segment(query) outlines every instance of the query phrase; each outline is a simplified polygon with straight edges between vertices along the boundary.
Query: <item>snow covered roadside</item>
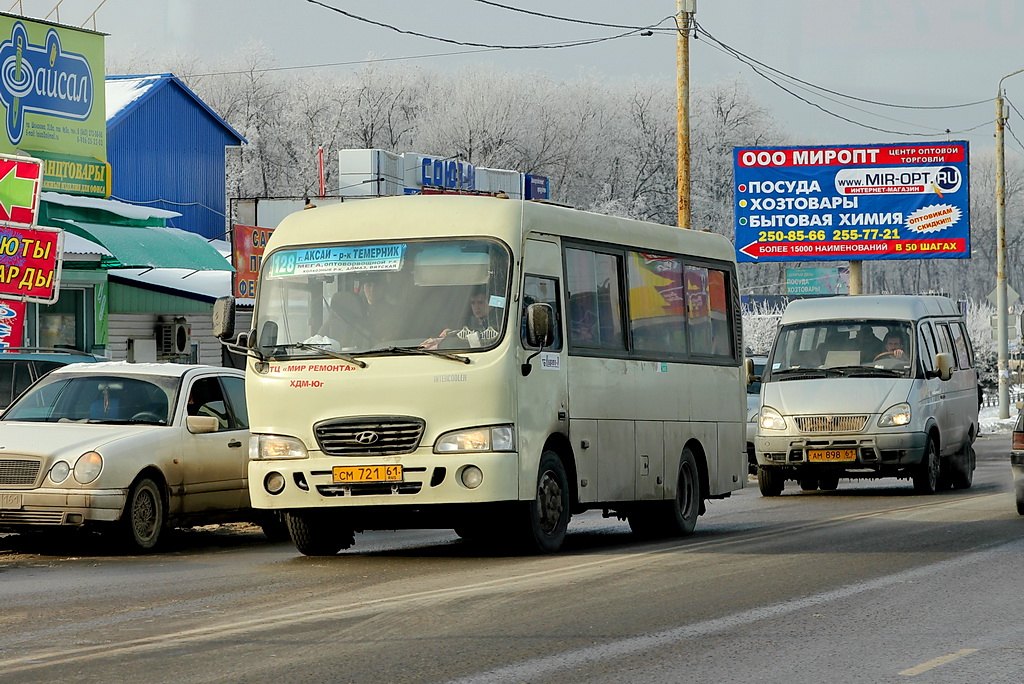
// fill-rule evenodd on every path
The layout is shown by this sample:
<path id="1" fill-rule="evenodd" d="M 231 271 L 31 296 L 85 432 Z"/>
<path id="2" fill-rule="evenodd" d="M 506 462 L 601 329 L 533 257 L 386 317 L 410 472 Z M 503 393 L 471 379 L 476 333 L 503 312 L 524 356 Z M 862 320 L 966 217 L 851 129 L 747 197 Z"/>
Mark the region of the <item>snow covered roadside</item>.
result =
<path id="1" fill-rule="evenodd" d="M 1018 411 L 1015 407 L 1011 407 L 1010 412 L 1010 417 L 1006 419 L 999 419 L 999 406 L 992 407 L 982 407 L 979 413 L 979 422 L 982 435 L 990 435 L 996 433 L 1011 433 L 1016 420 Z"/>

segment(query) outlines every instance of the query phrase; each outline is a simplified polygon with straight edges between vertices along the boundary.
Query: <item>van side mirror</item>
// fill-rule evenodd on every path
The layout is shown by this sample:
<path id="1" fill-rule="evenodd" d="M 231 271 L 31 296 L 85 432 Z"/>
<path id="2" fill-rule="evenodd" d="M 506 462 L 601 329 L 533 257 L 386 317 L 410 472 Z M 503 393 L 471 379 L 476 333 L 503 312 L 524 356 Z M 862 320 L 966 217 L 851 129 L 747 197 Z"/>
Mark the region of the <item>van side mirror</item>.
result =
<path id="1" fill-rule="evenodd" d="M 758 379 L 754 371 L 754 364 L 753 360 L 749 358 L 744 358 L 744 365 L 746 377 L 746 384 L 749 386 Z"/>
<path id="2" fill-rule="evenodd" d="M 218 297 L 213 304 L 212 319 L 213 336 L 220 340 L 226 340 L 231 338 L 234 332 L 235 310 L 235 300 L 233 296 Z"/>
<path id="3" fill-rule="evenodd" d="M 943 381 L 947 381 L 951 379 L 952 375 L 953 361 L 952 355 L 948 353 L 940 353 L 936 355 L 936 373 L 938 378 Z"/>
<path id="4" fill-rule="evenodd" d="M 550 346 L 553 342 L 553 335 L 552 322 L 554 317 L 552 307 L 545 303 L 533 303 L 528 306 L 526 312 L 527 328 L 526 332 L 527 344 L 532 347 L 543 347 Z"/>

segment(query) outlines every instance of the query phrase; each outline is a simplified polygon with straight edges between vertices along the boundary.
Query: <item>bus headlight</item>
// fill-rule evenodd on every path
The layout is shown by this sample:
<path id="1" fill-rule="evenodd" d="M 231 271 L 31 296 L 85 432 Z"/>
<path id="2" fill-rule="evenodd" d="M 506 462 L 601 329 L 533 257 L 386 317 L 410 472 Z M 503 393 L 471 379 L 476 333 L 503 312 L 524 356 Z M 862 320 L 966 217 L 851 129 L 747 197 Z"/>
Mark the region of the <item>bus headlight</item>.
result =
<path id="1" fill-rule="evenodd" d="M 779 412 L 771 407 L 767 406 L 762 406 L 759 413 L 758 424 L 761 430 L 786 430 L 786 422 Z"/>
<path id="2" fill-rule="evenodd" d="M 901 403 L 890 407 L 881 415 L 878 421 L 878 427 L 902 426 L 909 424 L 911 420 L 911 406 L 907 403 Z"/>
<path id="3" fill-rule="evenodd" d="M 249 445 L 249 460 L 304 459 L 308 457 L 308 452 L 304 444 L 296 438 L 278 435 L 251 434 Z"/>
<path id="4" fill-rule="evenodd" d="M 434 447 L 434 453 L 507 452 L 515 450 L 514 431 L 512 425 L 502 425 L 454 431 L 441 435 L 436 441 Z"/>

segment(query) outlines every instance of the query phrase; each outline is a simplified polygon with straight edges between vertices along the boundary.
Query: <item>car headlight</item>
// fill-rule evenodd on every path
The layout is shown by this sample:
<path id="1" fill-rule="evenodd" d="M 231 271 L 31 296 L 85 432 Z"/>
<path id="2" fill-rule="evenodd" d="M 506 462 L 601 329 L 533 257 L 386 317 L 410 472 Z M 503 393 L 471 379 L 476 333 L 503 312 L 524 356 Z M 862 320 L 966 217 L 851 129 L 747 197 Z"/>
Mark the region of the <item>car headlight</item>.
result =
<path id="1" fill-rule="evenodd" d="M 890 407 L 881 415 L 878 421 L 878 427 L 902 426 L 909 424 L 911 420 L 911 406 L 907 403 L 901 403 Z"/>
<path id="2" fill-rule="evenodd" d="M 761 429 L 766 430 L 785 430 L 787 425 L 785 420 L 778 411 L 768 406 L 762 406 L 759 412 L 758 424 Z"/>
<path id="3" fill-rule="evenodd" d="M 476 428 L 454 431 L 441 435 L 436 441 L 434 447 L 434 453 L 506 452 L 515 450 L 514 431 L 512 425 L 502 425 Z"/>
<path id="4" fill-rule="evenodd" d="M 92 451 L 82 454 L 78 459 L 74 467 L 74 479 L 81 484 L 88 484 L 94 481 L 99 475 L 102 469 L 103 461 L 102 456 L 97 452 Z"/>
<path id="5" fill-rule="evenodd" d="M 304 444 L 296 438 L 278 435 L 251 434 L 249 445 L 249 460 L 303 459 L 308 458 L 308 452 Z"/>
<path id="6" fill-rule="evenodd" d="M 70 465 L 65 461 L 57 461 L 51 468 L 49 472 L 49 478 L 54 484 L 59 484 L 66 480 L 70 473 Z"/>

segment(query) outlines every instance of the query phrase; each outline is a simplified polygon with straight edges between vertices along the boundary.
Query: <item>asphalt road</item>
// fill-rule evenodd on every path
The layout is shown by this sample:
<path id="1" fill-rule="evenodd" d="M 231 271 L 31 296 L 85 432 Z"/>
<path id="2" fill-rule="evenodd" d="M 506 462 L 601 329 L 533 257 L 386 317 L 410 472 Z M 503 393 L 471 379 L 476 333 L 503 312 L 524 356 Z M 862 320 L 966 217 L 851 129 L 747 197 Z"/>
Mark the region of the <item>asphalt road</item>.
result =
<path id="1" fill-rule="evenodd" d="M 269 544 L 254 527 L 214 527 L 178 533 L 165 553 L 129 558 L 91 538 L 44 539 L 0 536 L 0 681 L 7 682 L 593 682 L 1019 682 L 1024 668 L 1024 582 L 1018 576 L 1024 551 L 1024 520 L 1015 511 L 1008 461 L 1009 436 L 1001 433 L 978 441 L 979 466 L 971 490 L 918 497 L 906 481 L 841 482 L 839 491 L 804 493 L 790 483 L 781 498 L 761 498 L 754 483 L 728 500 L 713 503 L 691 538 L 655 543 L 638 543 L 623 522 L 590 514 L 574 519 L 565 551 L 550 557 L 515 557 L 471 546 L 446 531 L 357 534 L 356 546 L 334 558 L 302 558 L 290 544 Z"/>

